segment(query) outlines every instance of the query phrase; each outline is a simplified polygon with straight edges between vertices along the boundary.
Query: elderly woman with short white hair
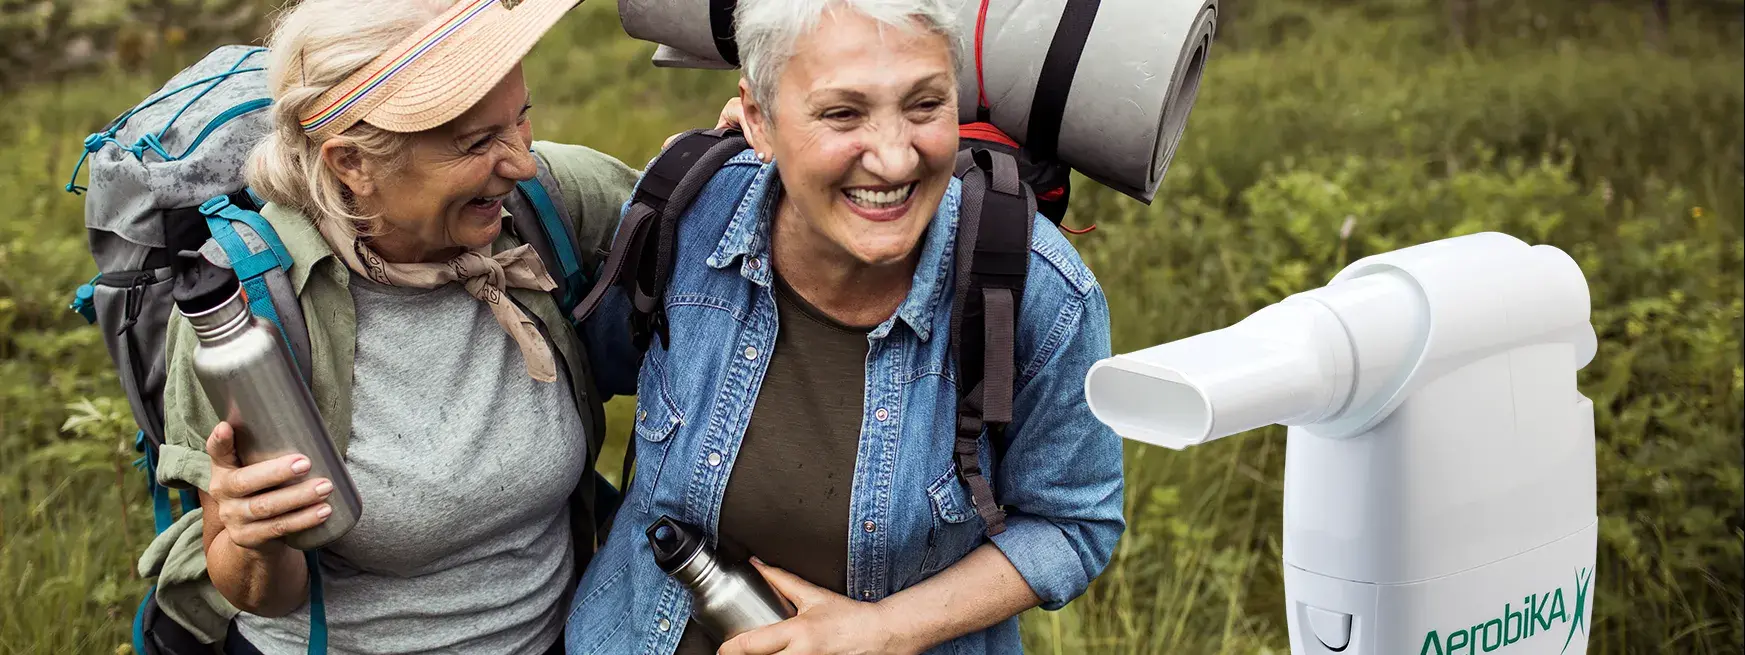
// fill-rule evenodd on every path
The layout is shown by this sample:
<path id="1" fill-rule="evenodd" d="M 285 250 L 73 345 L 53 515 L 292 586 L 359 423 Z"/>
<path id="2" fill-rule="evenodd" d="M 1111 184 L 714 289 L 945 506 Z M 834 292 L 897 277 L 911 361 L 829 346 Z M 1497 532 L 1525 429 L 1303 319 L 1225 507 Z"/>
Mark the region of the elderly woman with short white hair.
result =
<path id="1" fill-rule="evenodd" d="M 607 392 L 639 396 L 634 442 L 639 467 L 603 549 L 582 580 L 565 637 L 570 654 L 1014 653 L 1022 650 L 1016 616 L 1030 607 L 1059 608 L 1083 592 L 1106 565 L 1123 527 L 1120 439 L 1093 417 L 1083 399 L 1083 377 L 1094 362 L 1109 355 L 1108 308 L 1095 279 L 1053 224 L 1036 216 L 1016 328 L 1013 415 L 993 478 L 1005 514 L 1003 531 L 990 528 L 953 463 L 958 393 L 949 344 L 960 186 L 953 173 L 957 152 L 956 29 L 945 0 L 739 0 L 734 27 L 744 72 L 740 87 L 749 149 L 719 170 L 678 222 L 673 270 L 663 299 L 668 335 L 635 366 L 600 364 L 598 379 Z M 658 568 L 645 529 L 664 515 L 705 530 L 728 559 L 749 555 L 778 592 L 798 609 L 796 617 L 717 643 L 691 618 L 688 591 Z M 604 304 L 587 329 L 628 340 L 628 303 Z"/>
<path id="2" fill-rule="evenodd" d="M 366 510 L 351 531 L 322 549 L 317 570 L 280 538 L 327 521 L 333 481 L 309 476 L 308 452 L 242 465 L 231 429 L 209 403 L 192 368 L 195 335 L 185 317 L 171 318 L 165 398 L 167 442 L 199 459 L 172 466 L 164 481 L 199 488 L 201 540 L 179 540 L 203 551 L 168 556 L 199 589 L 159 597 L 164 609 L 222 636 L 225 653 L 285 655 L 305 652 L 314 633 L 310 587 L 323 590 L 327 641 L 334 652 L 523 654 L 557 651 L 573 584 L 597 547 L 593 440 L 602 428 L 587 350 L 552 296 L 554 272 L 509 229 L 505 200 L 545 164 L 552 199 L 575 221 L 577 249 L 587 259 L 606 244 L 638 173 L 607 155 L 579 146 L 532 141 L 532 102 L 519 61 L 575 0 L 303 0 L 283 13 L 270 39 L 271 134 L 252 153 L 246 179 L 267 202 L 261 210 L 295 261 L 289 274 L 310 335 L 311 387 L 326 426 L 340 448 Z"/>

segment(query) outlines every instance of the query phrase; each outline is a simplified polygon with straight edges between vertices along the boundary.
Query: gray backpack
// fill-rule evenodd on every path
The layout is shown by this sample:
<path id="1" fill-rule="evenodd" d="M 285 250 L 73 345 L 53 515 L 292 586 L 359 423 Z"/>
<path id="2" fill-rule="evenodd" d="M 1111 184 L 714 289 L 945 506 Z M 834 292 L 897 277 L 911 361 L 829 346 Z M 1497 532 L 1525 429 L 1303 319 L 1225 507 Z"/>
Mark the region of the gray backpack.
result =
<path id="1" fill-rule="evenodd" d="M 84 195 L 89 246 L 99 273 L 76 291 L 71 307 L 100 328 L 139 429 L 134 442 L 152 499 L 155 529 L 160 535 L 176 521 L 168 489 L 156 483 L 157 452 L 164 442 L 165 332 L 173 303 L 171 263 L 180 251 L 199 251 L 215 264 L 234 269 L 255 313 L 277 324 L 306 379 L 310 376 L 309 334 L 288 276 L 293 261 L 271 226 L 258 213 L 262 202 L 246 188 L 243 166 L 253 146 L 270 133 L 270 94 L 266 86 L 265 47 L 222 46 L 173 77 L 158 91 L 85 140 L 83 153 L 65 190 Z M 520 183 L 508 203 L 514 233 L 538 252 L 558 285 L 553 294 L 566 316 L 587 290 L 588 272 L 582 270 L 572 217 L 551 198 L 558 186 L 541 159 L 538 178 Z M 134 651 L 143 655 L 210 654 L 213 649 L 158 608 L 154 586 L 142 601 L 133 626 Z M 311 567 L 311 653 L 325 652 L 325 625 L 318 570 Z M 596 478 L 596 517 L 610 517 L 618 494 Z M 184 513 L 198 506 L 198 495 L 184 489 L 179 504 Z M 90 168 L 88 187 L 77 186 L 79 168 Z M 590 443 L 590 454 L 599 453 L 599 443 Z"/>

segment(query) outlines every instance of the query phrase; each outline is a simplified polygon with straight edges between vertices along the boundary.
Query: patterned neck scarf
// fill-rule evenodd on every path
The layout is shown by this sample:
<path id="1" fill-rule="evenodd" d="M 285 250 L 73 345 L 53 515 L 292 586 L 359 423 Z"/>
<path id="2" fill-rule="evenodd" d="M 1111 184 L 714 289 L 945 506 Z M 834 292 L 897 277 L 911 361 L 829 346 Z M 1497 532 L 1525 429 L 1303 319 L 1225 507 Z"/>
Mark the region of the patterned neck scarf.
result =
<path id="1" fill-rule="evenodd" d="M 555 361 L 549 347 L 533 322 L 506 294 L 508 287 L 550 291 L 556 287 L 535 251 L 526 244 L 492 255 L 489 246 L 465 252 L 443 263 L 394 263 L 385 261 L 362 241 L 346 234 L 331 221 L 317 221 L 320 232 L 331 248 L 353 272 L 380 284 L 416 288 L 434 288 L 459 280 L 472 296 L 486 304 L 499 324 L 518 344 L 530 377 L 541 382 L 556 381 Z"/>

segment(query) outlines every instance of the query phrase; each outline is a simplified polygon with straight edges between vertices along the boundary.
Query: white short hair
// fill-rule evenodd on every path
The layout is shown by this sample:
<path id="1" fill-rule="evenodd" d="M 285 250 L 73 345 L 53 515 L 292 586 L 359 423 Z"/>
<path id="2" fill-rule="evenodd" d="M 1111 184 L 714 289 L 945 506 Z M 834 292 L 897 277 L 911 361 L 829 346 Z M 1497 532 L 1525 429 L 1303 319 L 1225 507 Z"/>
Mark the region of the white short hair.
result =
<path id="1" fill-rule="evenodd" d="M 860 13 L 880 24 L 902 30 L 911 30 L 917 27 L 946 38 L 954 73 L 958 62 L 959 28 L 952 0 L 740 0 L 736 5 L 734 36 L 738 45 L 742 74 L 751 90 L 753 100 L 773 117 L 775 90 L 785 62 L 793 56 L 796 42 L 817 27 L 825 12 L 843 8 Z"/>

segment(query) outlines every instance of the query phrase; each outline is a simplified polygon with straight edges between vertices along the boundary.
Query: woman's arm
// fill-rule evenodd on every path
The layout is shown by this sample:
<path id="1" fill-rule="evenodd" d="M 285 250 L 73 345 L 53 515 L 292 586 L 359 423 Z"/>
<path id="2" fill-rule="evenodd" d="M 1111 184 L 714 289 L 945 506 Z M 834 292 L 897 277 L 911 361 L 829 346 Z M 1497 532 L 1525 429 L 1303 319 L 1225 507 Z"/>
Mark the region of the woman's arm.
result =
<path id="1" fill-rule="evenodd" d="M 303 555 L 278 541 L 276 537 L 319 524 L 326 517 L 316 517 L 328 492 L 317 491 L 325 479 L 305 480 L 280 490 L 274 488 L 304 475 L 292 467 L 302 457 L 288 456 L 242 468 L 236 455 L 230 425 L 220 421 L 193 371 L 192 356 L 196 341 L 192 326 L 178 313 L 172 311 L 165 348 L 165 444 L 160 453 L 160 481 L 199 489 L 202 541 L 207 575 L 220 594 L 236 608 L 266 617 L 289 613 L 303 602 L 306 587 Z"/>
<path id="2" fill-rule="evenodd" d="M 1065 302 L 1049 303 L 1057 312 L 1050 318 L 1019 328 L 1035 337 L 1033 346 L 1020 349 L 1031 357 L 1017 360 L 1019 389 L 1013 406 L 1014 419 L 1008 430 L 1008 450 L 993 468 L 994 486 L 1000 503 L 1011 508 L 1005 520 L 1005 530 L 991 539 L 1041 599 L 1043 609 L 1056 610 L 1083 593 L 1107 565 L 1125 528 L 1122 444 L 1119 436 L 1093 416 L 1084 397 L 1084 380 L 1091 366 L 1110 355 L 1109 321 L 1106 300 L 1086 269 L 1078 269 L 1084 277 Z M 1027 317 L 1049 316 L 1026 311 Z M 1037 300 L 1027 292 L 1026 302 Z"/>
<path id="3" fill-rule="evenodd" d="M 776 653 L 903 654 L 920 653 L 946 641 L 991 627 L 1042 602 L 999 549 L 986 543 L 939 574 L 876 603 L 857 601 L 814 585 L 784 570 L 752 560 L 779 593 L 794 603 L 799 614 L 793 619 L 742 635 L 724 645 L 719 652 L 724 655 L 764 655 Z"/>

